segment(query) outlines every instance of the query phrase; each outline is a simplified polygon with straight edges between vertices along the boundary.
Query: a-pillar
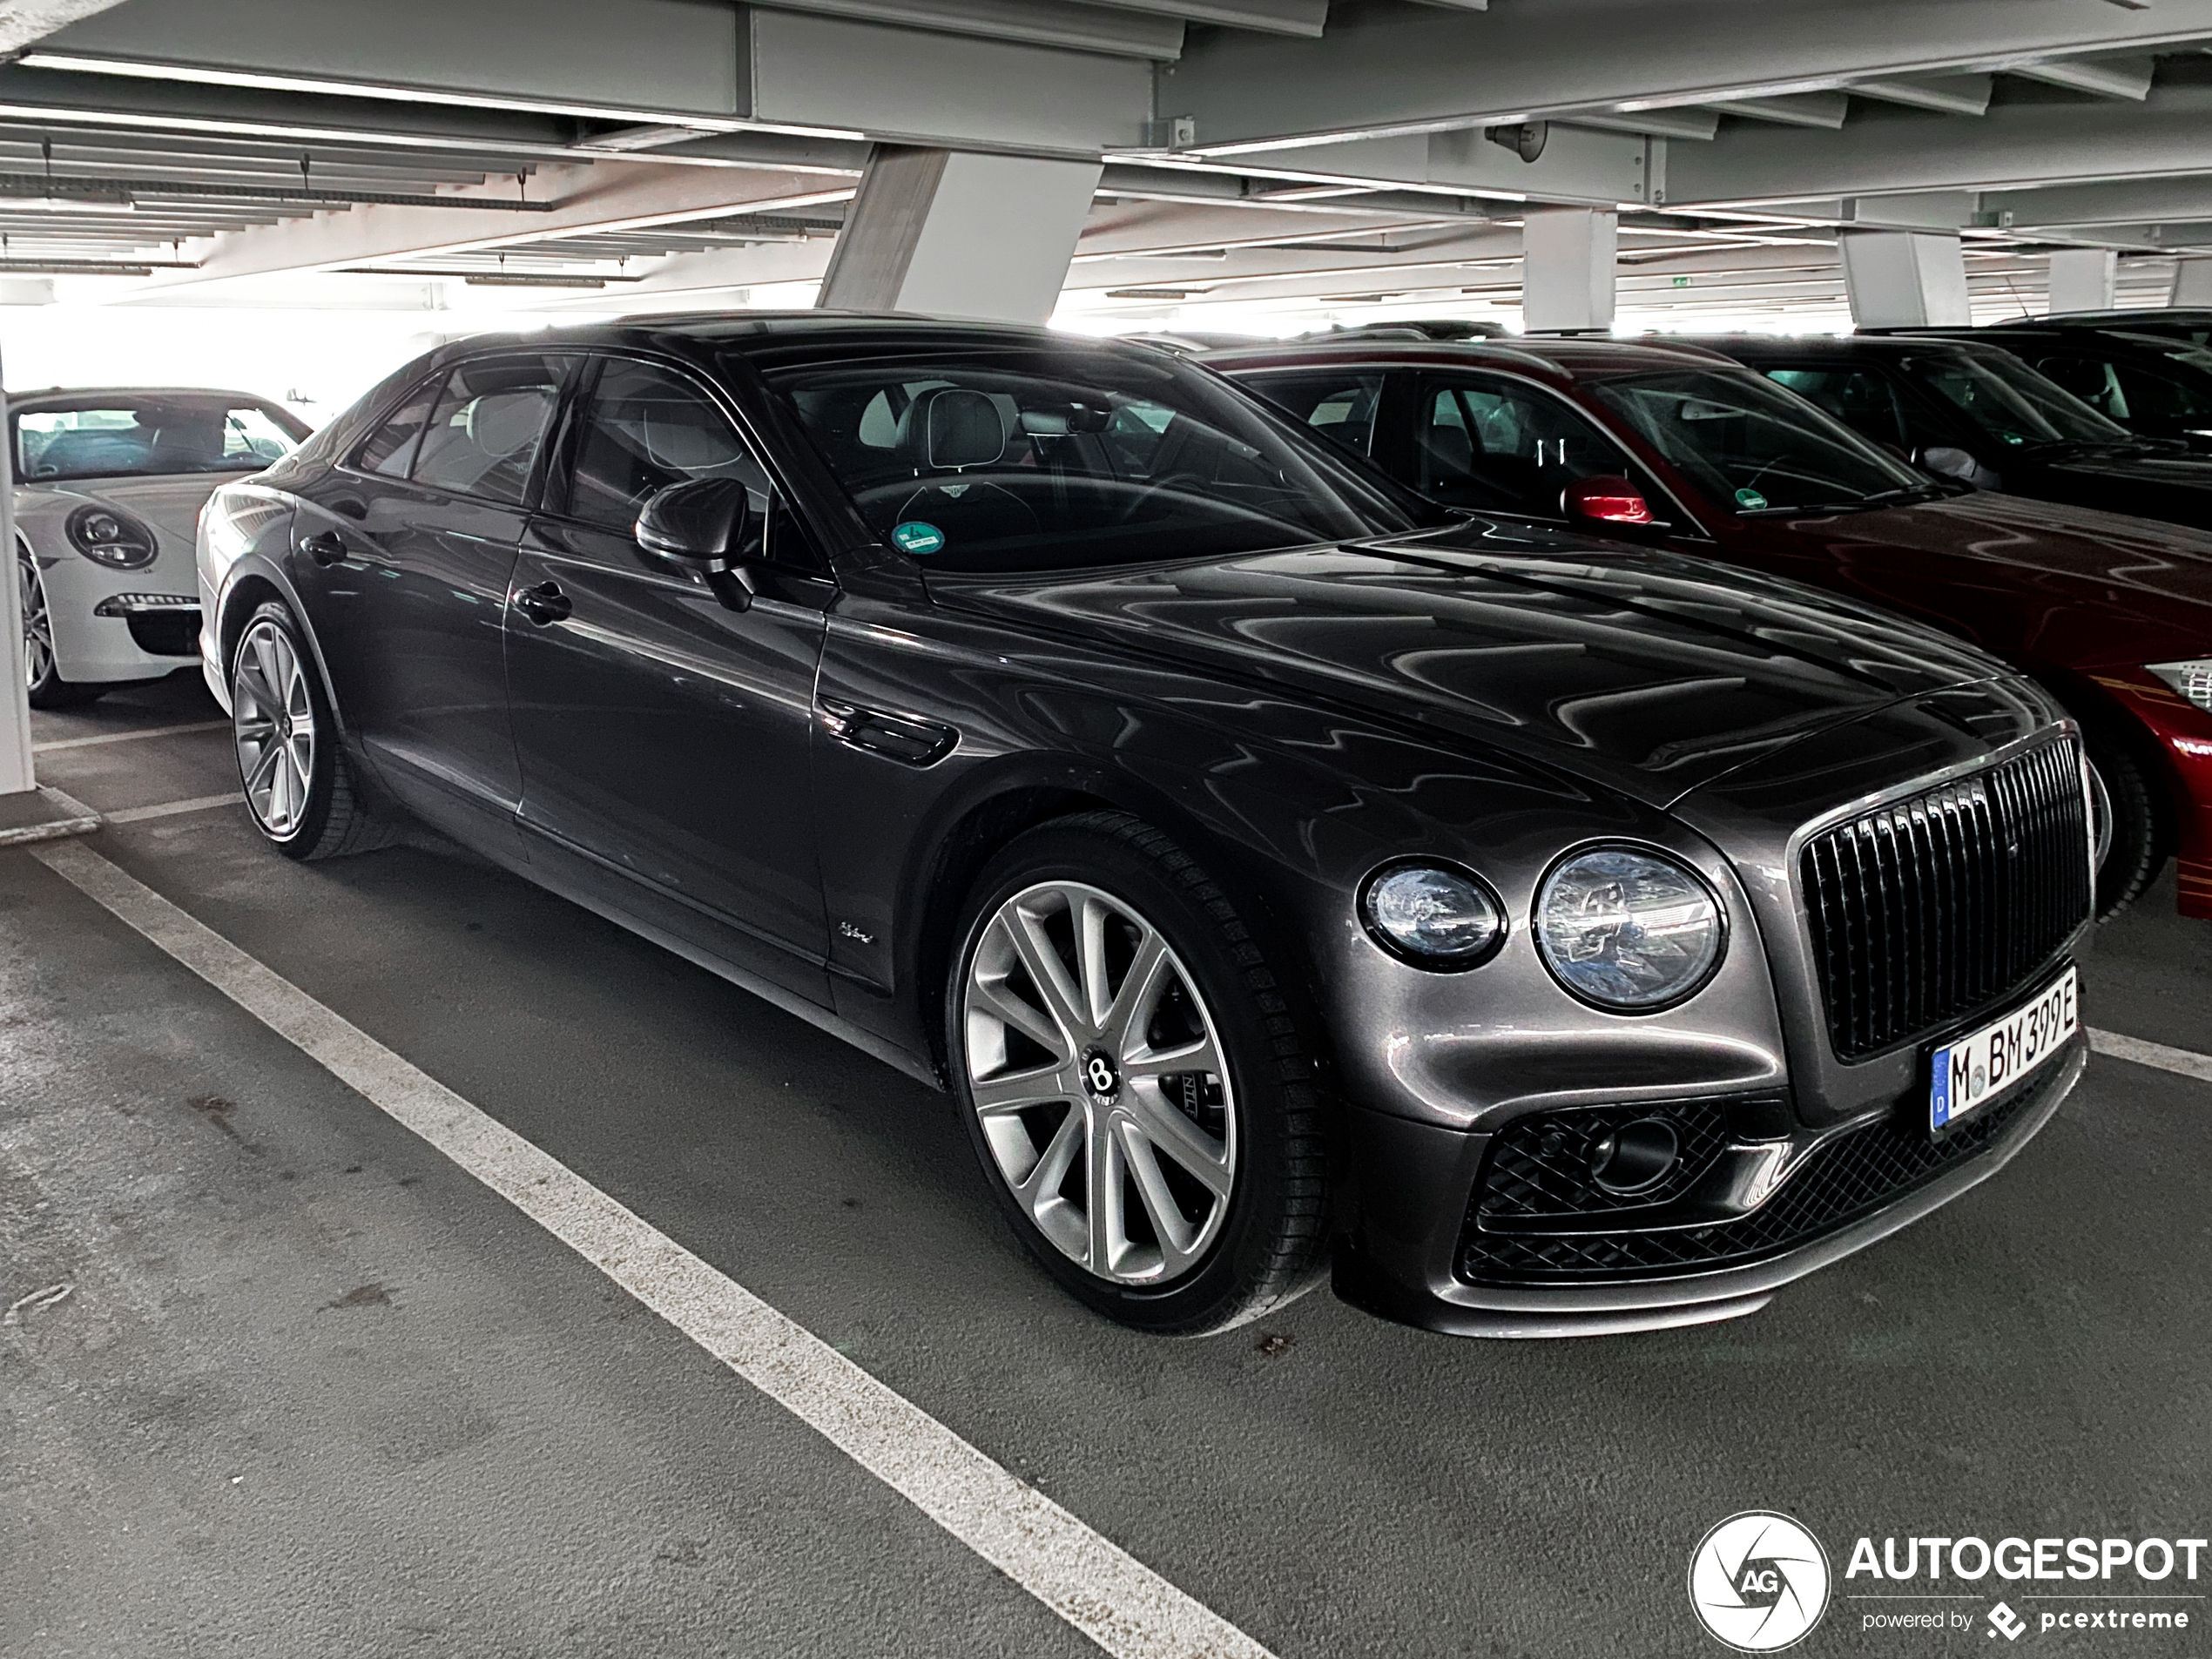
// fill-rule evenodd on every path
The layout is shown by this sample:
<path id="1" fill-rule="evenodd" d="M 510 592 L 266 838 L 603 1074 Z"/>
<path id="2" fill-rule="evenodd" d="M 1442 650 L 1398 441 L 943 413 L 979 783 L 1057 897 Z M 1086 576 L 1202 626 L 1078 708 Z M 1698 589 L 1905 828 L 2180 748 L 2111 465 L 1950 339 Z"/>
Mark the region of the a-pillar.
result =
<path id="1" fill-rule="evenodd" d="M 2177 261 L 2175 273 L 2168 303 L 2171 307 L 2212 307 L 2212 257 L 2184 257 Z"/>
<path id="2" fill-rule="evenodd" d="M 1103 168 L 1096 162 L 1022 158 L 880 145 L 874 151 L 833 251 L 818 303 L 826 309 L 898 311 L 981 320 L 1042 323 L 1054 311 Z"/>
<path id="3" fill-rule="evenodd" d="M 2074 248 L 2056 250 L 2048 256 L 2048 312 L 2053 314 L 2108 310 L 2114 307 L 2117 253 L 2108 249 Z"/>
<path id="4" fill-rule="evenodd" d="M 1970 325 L 1972 320 L 1960 238 L 1956 233 L 1939 231 L 1846 231 L 1839 233 L 1838 245 L 1852 320 L 1862 327 Z"/>
<path id="5" fill-rule="evenodd" d="M 1603 332 L 1610 330 L 1615 318 L 1618 228 L 1616 212 L 1575 207 L 1531 207 L 1523 217 L 1522 307 L 1524 329 L 1532 333 Z"/>

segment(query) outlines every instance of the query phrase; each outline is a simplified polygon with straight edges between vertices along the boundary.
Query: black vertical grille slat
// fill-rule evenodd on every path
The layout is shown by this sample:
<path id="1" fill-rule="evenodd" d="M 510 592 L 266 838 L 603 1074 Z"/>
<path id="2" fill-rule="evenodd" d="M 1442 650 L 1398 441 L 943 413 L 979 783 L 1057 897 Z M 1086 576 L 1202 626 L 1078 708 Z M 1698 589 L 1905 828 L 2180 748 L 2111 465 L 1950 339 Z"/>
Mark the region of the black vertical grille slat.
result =
<path id="1" fill-rule="evenodd" d="M 2058 950 L 2088 916 L 2091 900 L 2087 820 L 2078 750 L 2063 740 L 1832 827 L 1804 844 L 1798 869 L 1831 1040 L 1839 1058 L 1858 1058 L 1924 1035 L 2016 987 Z"/>

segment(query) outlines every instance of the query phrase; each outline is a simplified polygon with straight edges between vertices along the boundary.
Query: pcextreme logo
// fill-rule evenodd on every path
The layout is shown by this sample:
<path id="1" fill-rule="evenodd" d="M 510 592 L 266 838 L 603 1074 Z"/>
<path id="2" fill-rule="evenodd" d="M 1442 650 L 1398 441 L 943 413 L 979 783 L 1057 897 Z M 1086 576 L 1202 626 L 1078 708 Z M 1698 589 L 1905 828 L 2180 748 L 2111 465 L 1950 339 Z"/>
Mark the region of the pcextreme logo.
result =
<path id="1" fill-rule="evenodd" d="M 1707 1631 L 1730 1649 L 1750 1653 L 1776 1652 L 1798 1643 L 1819 1622 L 1830 1601 L 1831 1575 L 1826 1552 L 1810 1531 L 1791 1517 L 1770 1512 L 1751 1511 L 1731 1516 L 1709 1530 L 1692 1554 L 1688 1589 L 1693 1610 Z"/>

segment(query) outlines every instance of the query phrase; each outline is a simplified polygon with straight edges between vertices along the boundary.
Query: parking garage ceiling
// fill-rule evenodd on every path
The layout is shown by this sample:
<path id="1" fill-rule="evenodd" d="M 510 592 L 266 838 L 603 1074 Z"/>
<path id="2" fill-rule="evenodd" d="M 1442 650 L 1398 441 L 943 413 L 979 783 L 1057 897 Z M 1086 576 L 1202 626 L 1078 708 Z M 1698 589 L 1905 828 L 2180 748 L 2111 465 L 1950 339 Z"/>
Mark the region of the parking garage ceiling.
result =
<path id="1" fill-rule="evenodd" d="M 1355 303 L 1399 295 L 1513 303 L 1521 212 L 1532 201 L 1619 207 L 1624 303 L 1792 312 L 1840 294 L 1834 238 L 1852 226 L 1959 232 L 1978 295 L 2027 308 L 2051 247 L 2118 250 L 2122 295 L 2161 293 L 2174 256 L 2212 245 L 2212 0 L 793 0 L 771 6 L 666 1 L 452 0 L 25 0 L 0 11 L 0 277 L 49 277 L 67 297 L 159 302 L 214 284 L 308 283 L 328 272 L 544 287 L 546 301 L 683 303 L 819 275 L 873 142 L 1105 158 L 1109 162 L 1069 283 L 1092 309 L 1139 315 L 1169 303 Z"/>

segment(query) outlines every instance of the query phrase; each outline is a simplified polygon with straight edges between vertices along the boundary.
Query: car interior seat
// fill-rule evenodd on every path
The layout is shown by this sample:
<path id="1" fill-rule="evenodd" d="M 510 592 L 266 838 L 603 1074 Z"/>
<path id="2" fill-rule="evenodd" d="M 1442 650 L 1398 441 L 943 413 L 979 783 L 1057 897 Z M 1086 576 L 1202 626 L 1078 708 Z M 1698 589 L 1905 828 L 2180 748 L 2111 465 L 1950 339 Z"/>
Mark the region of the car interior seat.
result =
<path id="1" fill-rule="evenodd" d="M 1007 465 L 1009 437 L 1006 414 L 998 399 L 975 389 L 948 386 L 923 391 L 910 402 L 899 424 L 896 449 L 901 465 L 926 482 L 900 508 L 897 517 L 934 524 L 952 543 L 986 541 L 1035 534 L 1042 528 L 1033 509 L 1003 485 L 969 475 Z"/>

